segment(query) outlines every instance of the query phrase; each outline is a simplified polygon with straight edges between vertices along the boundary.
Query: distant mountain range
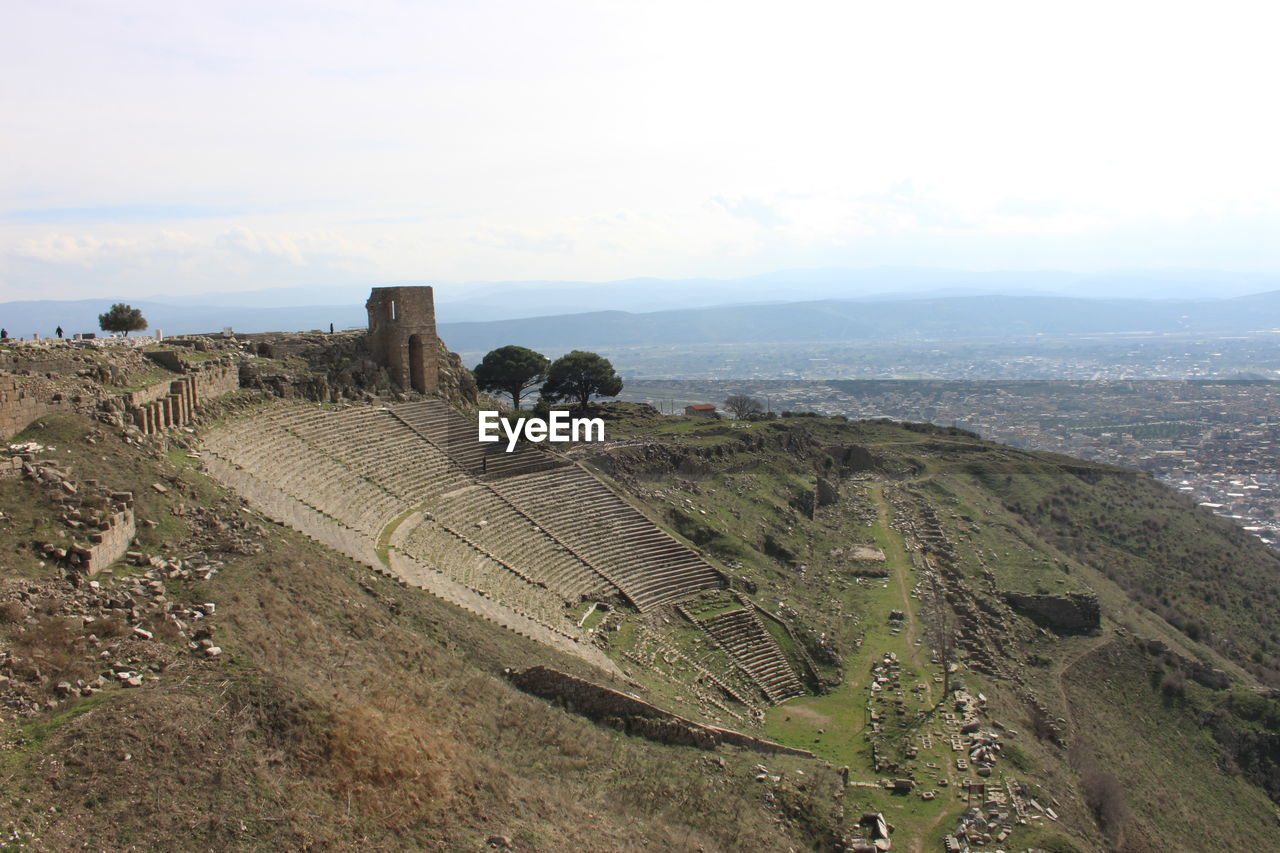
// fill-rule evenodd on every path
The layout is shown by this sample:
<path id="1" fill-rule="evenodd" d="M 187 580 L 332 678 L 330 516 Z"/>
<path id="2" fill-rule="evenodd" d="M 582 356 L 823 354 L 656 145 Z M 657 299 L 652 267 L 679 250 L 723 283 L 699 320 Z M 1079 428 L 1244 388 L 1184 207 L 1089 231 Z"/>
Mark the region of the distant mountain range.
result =
<path id="1" fill-rule="evenodd" d="M 608 310 L 643 312 L 733 304 L 812 301 L 832 299 L 889 299 L 996 294 L 1126 298 L 1224 298 L 1280 289 L 1280 275 L 1197 270 L 1139 270 L 1092 273 L 1053 271 L 971 271 L 931 268 L 883 267 L 859 269 L 838 268 L 785 270 L 731 279 L 692 278 L 688 279 L 636 278 L 602 282 L 548 281 L 544 280 L 434 284 L 441 322 L 487 321 Z M 304 287 L 142 298 L 147 301 L 186 306 L 234 306 L 271 309 L 298 306 L 362 306 L 368 293 L 367 285 Z"/>
<path id="2" fill-rule="evenodd" d="M 649 343 L 744 342 L 960 337 L 999 337 L 1132 331 L 1243 331 L 1280 326 L 1280 278 L 1252 274 L 1182 271 L 1087 274 L 1056 272 L 972 272 L 931 269 L 890 268 L 870 270 L 792 270 L 733 280 L 692 279 L 680 280 L 640 279 L 598 283 L 542 281 L 436 285 L 437 316 L 443 336 L 454 349 L 472 351 L 512 342 L 552 349 Z M 58 325 L 69 333 L 97 331 L 97 315 L 119 300 L 140 308 L 154 329 L 170 334 L 216 332 L 227 326 L 241 332 L 363 328 L 368 287 L 281 288 L 277 289 L 139 299 L 36 300 L 0 303 L 0 324 L 14 337 L 49 336 Z"/>
<path id="3" fill-rule="evenodd" d="M 779 304 L 725 306 L 644 313 L 597 312 L 490 322 L 441 324 L 440 334 L 454 350 L 475 352 L 511 343 L 547 350 L 590 347 L 707 343 L 755 343 L 965 339 L 1138 332 L 1167 333 L 1221 332 L 1240 333 L 1280 328 L 1280 290 L 1223 300 L 1173 300 L 1097 299 L 1031 296 L 981 296 L 883 301 L 857 300 L 828 300 Z"/>

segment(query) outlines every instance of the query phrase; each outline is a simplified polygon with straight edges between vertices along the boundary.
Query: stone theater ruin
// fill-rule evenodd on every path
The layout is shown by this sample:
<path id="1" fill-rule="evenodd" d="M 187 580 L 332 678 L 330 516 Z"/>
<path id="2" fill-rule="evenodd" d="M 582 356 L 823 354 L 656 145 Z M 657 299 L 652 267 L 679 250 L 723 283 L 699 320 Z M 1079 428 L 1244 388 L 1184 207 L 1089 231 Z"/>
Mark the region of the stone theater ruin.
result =
<path id="1" fill-rule="evenodd" d="M 466 372 L 437 336 L 431 287 L 374 288 L 366 304 L 370 323 L 356 356 L 374 364 L 389 385 L 353 404 L 329 390 L 274 386 L 276 395 L 343 404 L 333 409 L 295 398 L 277 402 L 205 433 L 202 462 L 207 473 L 239 493 L 255 508 L 373 569 L 430 592 L 478 616 L 588 662 L 615 677 L 624 676 L 623 661 L 606 653 L 611 635 L 626 625 L 641 636 L 633 657 L 672 657 L 665 634 L 673 624 L 697 632 L 705 654 L 681 664 L 676 690 L 715 719 L 741 724 L 759 717 L 762 708 L 805 691 L 794 668 L 751 604 L 730 591 L 727 574 L 689 543 L 666 531 L 579 461 L 525 441 L 514 448 L 476 440 L 474 387 L 465 392 Z M 304 356 L 318 347 L 343 345 L 341 336 L 255 336 L 257 351 L 277 362 L 284 353 Z M 695 618 L 681 603 L 716 597 L 718 618 Z"/>

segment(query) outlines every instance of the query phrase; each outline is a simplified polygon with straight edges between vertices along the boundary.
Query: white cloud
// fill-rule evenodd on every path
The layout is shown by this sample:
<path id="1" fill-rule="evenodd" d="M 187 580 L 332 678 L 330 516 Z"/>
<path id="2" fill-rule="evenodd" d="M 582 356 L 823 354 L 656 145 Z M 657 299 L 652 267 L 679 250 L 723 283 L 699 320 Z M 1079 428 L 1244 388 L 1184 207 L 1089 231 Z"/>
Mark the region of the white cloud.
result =
<path id="1" fill-rule="evenodd" d="M 423 280 L 729 274 L 831 262 L 1144 266 L 1186 261 L 1252 270 L 1277 264 L 1263 227 L 1280 215 L 1280 115 L 1266 108 L 1280 61 L 1271 44 L 1276 14 L 1261 4 L 1223 2 L 1213 8 L 1165 3 L 922 2 L 905 4 L 724 2 L 512 3 L 249 3 L 77 6 L 71 15 L 57 3 L 18 4 L 0 35 L 1 110 L 15 117 L 0 142 L 0 285 L 6 297 L 38 290 L 65 296 L 91 289 L 208 289 L 370 278 Z M 129 220 L 67 216 L 79 209 L 134 211 Z M 35 207 L 63 212 L 44 226 Z"/>

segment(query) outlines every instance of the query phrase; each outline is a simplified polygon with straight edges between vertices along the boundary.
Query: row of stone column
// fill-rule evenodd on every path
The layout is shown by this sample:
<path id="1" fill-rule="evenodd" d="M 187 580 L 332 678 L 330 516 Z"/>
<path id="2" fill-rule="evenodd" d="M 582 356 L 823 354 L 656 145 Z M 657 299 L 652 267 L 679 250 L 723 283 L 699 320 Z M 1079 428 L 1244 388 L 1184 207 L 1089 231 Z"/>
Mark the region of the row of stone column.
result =
<path id="1" fill-rule="evenodd" d="M 133 409 L 132 414 L 135 423 L 144 434 L 151 434 L 172 427 L 185 425 L 192 420 L 199 403 L 197 385 L 194 377 L 186 376 L 170 383 L 170 394 L 155 401 Z"/>

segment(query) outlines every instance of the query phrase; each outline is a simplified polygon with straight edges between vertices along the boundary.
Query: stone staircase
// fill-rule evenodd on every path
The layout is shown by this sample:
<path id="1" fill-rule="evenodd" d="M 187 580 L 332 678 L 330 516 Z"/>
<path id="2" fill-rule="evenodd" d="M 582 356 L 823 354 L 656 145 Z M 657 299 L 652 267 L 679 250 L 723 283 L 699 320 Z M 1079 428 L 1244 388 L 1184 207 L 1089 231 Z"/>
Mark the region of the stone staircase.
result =
<path id="1" fill-rule="evenodd" d="M 729 655 L 733 657 L 770 699 L 776 703 L 804 693 L 804 689 L 783 653 L 753 610 L 742 608 L 695 620 Z"/>

